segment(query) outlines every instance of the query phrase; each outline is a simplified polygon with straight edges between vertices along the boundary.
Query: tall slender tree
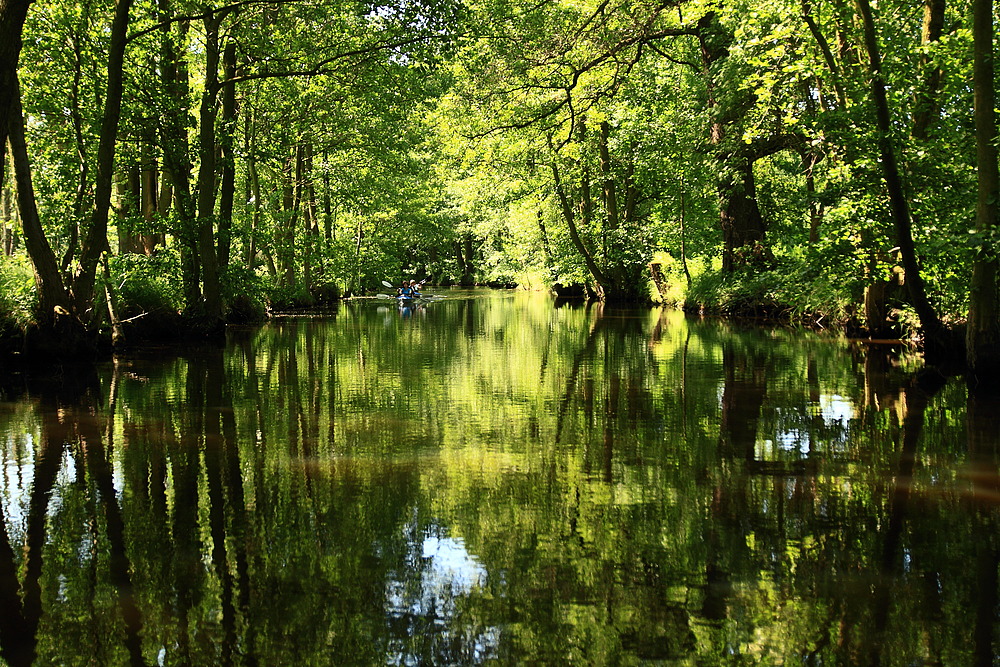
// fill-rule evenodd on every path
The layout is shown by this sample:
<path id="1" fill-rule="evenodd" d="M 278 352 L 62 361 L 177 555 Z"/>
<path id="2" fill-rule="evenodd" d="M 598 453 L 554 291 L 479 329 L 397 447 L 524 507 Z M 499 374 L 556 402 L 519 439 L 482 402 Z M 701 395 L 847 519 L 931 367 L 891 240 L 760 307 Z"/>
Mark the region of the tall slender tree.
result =
<path id="1" fill-rule="evenodd" d="M 897 244 L 899 248 L 905 275 L 905 282 L 911 302 L 919 317 L 926 348 L 941 353 L 947 338 L 945 329 L 927 295 L 917 256 L 917 251 L 913 236 L 913 223 L 908 199 L 906 195 L 897 157 L 898 150 L 894 144 L 891 112 L 887 96 L 883 62 L 877 38 L 875 21 L 868 0 L 855 0 L 863 27 L 865 48 L 868 55 L 868 68 L 872 101 L 875 108 L 880 162 L 888 195 Z"/>
<path id="2" fill-rule="evenodd" d="M 1000 171 L 998 163 L 996 102 L 995 91 L 993 0 L 973 0 L 974 63 L 973 68 L 974 108 L 976 131 L 978 190 L 976 209 L 976 232 L 980 240 L 973 264 L 967 332 L 967 361 L 974 385 L 978 388 L 996 390 L 1000 387 L 1000 287 L 998 283 L 998 244 L 996 235 L 1000 225 L 998 214 L 1000 210 Z"/>

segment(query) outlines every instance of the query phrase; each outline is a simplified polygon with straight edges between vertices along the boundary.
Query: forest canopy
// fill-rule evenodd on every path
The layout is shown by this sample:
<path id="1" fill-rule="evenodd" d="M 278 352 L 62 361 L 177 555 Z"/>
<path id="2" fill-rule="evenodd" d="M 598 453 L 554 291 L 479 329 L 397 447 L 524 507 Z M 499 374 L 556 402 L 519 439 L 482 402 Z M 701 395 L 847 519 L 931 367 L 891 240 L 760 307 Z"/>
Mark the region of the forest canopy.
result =
<path id="1" fill-rule="evenodd" d="M 3 141 L 0 305 L 8 331 L 31 329 L 43 348 L 47 331 L 88 341 L 105 331 L 122 337 L 194 326 L 203 332 L 280 307 L 319 305 L 344 296 L 372 294 L 405 277 L 440 284 L 519 286 L 621 302 L 659 301 L 736 314 L 761 314 L 844 325 L 877 338 L 921 331 L 926 342 L 951 342 L 965 323 L 974 367 L 999 368 L 983 350 L 998 347 L 995 17 L 993 0 L 904 2 L 900 0 L 591 1 L 406 0 L 385 3 L 278 0 L 211 3 L 180 0 L 2 1 L 0 11 L 0 126 Z"/>

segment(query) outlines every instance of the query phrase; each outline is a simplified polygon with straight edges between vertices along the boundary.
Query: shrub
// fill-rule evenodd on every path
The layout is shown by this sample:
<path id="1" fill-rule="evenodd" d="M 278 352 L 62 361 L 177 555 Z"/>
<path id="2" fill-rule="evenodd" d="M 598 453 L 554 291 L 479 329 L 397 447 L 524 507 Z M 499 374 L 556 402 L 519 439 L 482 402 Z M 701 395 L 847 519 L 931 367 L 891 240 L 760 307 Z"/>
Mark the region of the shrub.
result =
<path id="1" fill-rule="evenodd" d="M 746 269 L 723 274 L 718 266 L 692 272 L 693 278 L 692 286 L 685 299 L 686 306 L 737 316 L 761 316 L 778 318 L 804 324 L 845 324 L 853 319 L 862 297 L 859 284 L 835 271 L 819 269 L 807 254 L 782 257 L 775 268 L 765 271 Z"/>
<path id="2" fill-rule="evenodd" d="M 136 333 L 141 338 L 171 338 L 183 330 L 179 315 L 183 306 L 182 285 L 179 256 L 172 248 L 160 248 L 151 256 L 140 254 L 120 254 L 109 258 L 110 278 L 118 300 L 118 318 L 126 323 L 127 336 Z"/>
<path id="3" fill-rule="evenodd" d="M 298 308 L 308 307 L 313 305 L 313 297 L 303 285 L 297 283 L 289 286 L 274 286 L 268 292 L 268 296 L 267 300 L 271 308 L 277 309 Z"/>
<path id="4" fill-rule="evenodd" d="M 29 261 L 25 256 L 2 257 L 0 259 L 0 323 L 5 335 L 9 332 L 23 331 L 34 322 L 34 312 L 37 305 L 37 295 L 33 271 Z"/>
<path id="5" fill-rule="evenodd" d="M 266 317 L 266 305 L 268 301 L 268 289 L 265 279 L 254 271 L 241 265 L 230 265 L 222 276 L 222 294 L 224 301 L 227 305 L 227 321 L 235 323 L 245 323 L 261 321 Z"/>

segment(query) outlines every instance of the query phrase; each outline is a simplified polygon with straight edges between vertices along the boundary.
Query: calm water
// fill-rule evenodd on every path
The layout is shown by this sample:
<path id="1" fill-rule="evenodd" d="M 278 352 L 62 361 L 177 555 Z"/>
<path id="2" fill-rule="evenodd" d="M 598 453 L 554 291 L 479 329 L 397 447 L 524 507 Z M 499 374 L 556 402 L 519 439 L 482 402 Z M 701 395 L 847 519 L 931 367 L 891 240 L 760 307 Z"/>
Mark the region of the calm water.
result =
<path id="1" fill-rule="evenodd" d="M 961 665 L 997 663 L 998 406 L 967 401 L 964 384 L 914 376 L 915 368 L 830 337 L 687 320 L 677 312 L 561 306 L 540 295 L 456 291 L 420 310 L 403 312 L 373 300 L 351 303 L 326 316 L 279 320 L 262 328 L 231 331 L 226 347 L 140 353 L 52 378 L 7 374 L 0 405 L 3 468 L 0 566 L 0 641 L 7 664 L 318 665 L 574 664 L 791 665 Z"/>

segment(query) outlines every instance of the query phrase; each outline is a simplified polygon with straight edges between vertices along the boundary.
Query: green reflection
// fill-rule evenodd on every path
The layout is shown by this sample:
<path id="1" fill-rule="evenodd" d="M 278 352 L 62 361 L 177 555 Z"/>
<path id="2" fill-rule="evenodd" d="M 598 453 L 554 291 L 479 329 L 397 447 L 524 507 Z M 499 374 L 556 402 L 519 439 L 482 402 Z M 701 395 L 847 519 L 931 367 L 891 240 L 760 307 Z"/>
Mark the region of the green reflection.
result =
<path id="1" fill-rule="evenodd" d="M 189 349 L 178 355 L 150 352 L 57 378 L 9 377 L 0 407 L 4 463 L 0 565 L 0 646 L 7 664 L 473 664 L 477 663 L 596 664 L 969 664 L 996 656 L 997 522 L 997 406 L 966 397 L 965 390 L 831 338 L 685 319 L 680 313 L 554 303 L 539 295 L 456 290 L 440 301 L 407 313 L 373 301 L 349 303 L 327 316 L 281 320 L 259 329 L 232 330 L 227 348 Z"/>

